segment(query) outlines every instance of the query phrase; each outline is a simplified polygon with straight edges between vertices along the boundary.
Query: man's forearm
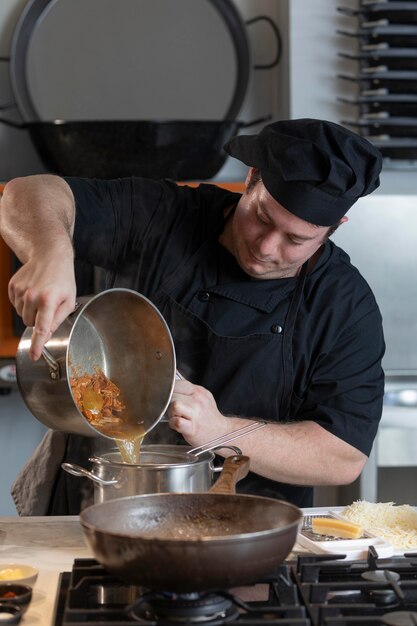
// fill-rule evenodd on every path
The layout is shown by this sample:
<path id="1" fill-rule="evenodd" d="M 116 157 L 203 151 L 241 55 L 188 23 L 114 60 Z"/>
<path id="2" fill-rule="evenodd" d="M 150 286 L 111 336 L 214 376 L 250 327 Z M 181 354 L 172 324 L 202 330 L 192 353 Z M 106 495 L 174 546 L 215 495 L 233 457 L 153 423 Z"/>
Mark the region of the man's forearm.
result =
<path id="1" fill-rule="evenodd" d="M 348 484 L 354 481 L 360 473 L 367 458 L 364 454 L 332 434 L 314 422 L 305 421 L 283 424 L 275 424 L 269 423 L 263 428 L 237 440 L 236 445 L 251 458 L 251 470 L 270 479 L 286 483 L 304 485 L 329 485 Z M 229 419 L 229 432 L 251 422 L 249 420 L 233 417 Z"/>
<path id="2" fill-rule="evenodd" d="M 75 215 L 75 206 L 71 190 L 64 180 L 58 177 L 50 175 L 41 175 L 15 179 L 6 184 L 0 206 L 0 232 L 7 245 L 13 250 L 23 264 L 33 255 L 37 253 L 43 254 L 52 248 L 56 249 L 64 247 L 68 253 L 71 246 Z"/>

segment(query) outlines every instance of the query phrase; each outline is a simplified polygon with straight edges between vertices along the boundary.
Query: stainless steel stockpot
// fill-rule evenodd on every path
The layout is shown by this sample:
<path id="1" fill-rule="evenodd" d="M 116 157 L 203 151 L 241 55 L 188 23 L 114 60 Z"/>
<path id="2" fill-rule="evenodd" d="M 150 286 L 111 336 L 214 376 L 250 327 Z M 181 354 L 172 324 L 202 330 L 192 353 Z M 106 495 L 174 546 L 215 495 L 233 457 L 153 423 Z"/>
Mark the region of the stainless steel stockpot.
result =
<path id="1" fill-rule="evenodd" d="M 112 451 L 90 459 L 92 464 L 91 471 L 71 463 L 62 463 L 63 469 L 72 475 L 86 477 L 94 482 L 94 502 L 99 503 L 117 498 L 143 494 L 174 492 L 178 493 L 207 492 L 212 485 L 216 474 L 221 471 L 222 466 L 214 467 L 215 447 L 198 455 L 189 453 L 190 446 L 163 445 L 142 445 L 140 456 L 141 462 L 137 464 L 129 464 L 122 462 L 120 452 Z M 218 446 L 229 448 L 238 455 L 242 452 L 234 446 Z"/>
<path id="2" fill-rule="evenodd" d="M 126 289 L 111 289 L 90 297 L 81 297 L 75 311 L 65 319 L 47 343 L 42 357 L 34 363 L 29 357 L 32 328 L 26 329 L 19 344 L 16 357 L 16 370 L 18 386 L 27 406 L 37 419 L 50 428 L 68 433 L 89 436 L 106 435 L 93 427 L 78 409 L 73 397 L 70 384 L 70 375 L 94 374 L 97 367 L 121 389 L 126 408 L 124 413 L 132 424 L 139 423 L 143 425 L 143 431 L 148 432 L 157 424 L 164 414 L 171 398 L 176 376 L 176 361 L 173 341 L 168 327 L 163 317 L 149 300 L 137 292 Z"/>

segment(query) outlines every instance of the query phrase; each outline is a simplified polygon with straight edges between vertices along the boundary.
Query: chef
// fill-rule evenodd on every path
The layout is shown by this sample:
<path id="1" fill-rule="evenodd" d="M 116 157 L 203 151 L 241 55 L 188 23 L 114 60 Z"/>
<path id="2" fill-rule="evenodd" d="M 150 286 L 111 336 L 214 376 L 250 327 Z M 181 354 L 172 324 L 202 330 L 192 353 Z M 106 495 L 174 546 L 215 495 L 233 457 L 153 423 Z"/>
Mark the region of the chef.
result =
<path id="1" fill-rule="evenodd" d="M 165 180 L 129 178 L 106 181 L 41 175 L 12 180 L 5 188 L 0 213 L 1 234 L 23 264 L 10 281 L 9 298 L 26 325 L 34 327 L 31 356 L 37 360 L 46 341 L 75 306 L 74 256 L 107 270 L 107 287 L 132 287 L 149 298 L 164 315 L 174 338 L 178 368 L 186 380 L 177 381 L 168 412 L 170 427 L 183 441 L 196 446 L 260 418 L 269 424 L 239 440 L 239 446 L 251 459 L 251 473 L 237 487 L 242 492 L 285 499 L 303 507 L 313 505 L 313 486 L 349 484 L 359 476 L 371 449 L 381 415 L 384 379 L 381 361 L 384 351 L 381 315 L 371 289 L 347 256 L 329 237 L 335 229 L 349 221 L 345 214 L 357 200 L 378 188 L 382 156 L 366 139 L 334 123 L 315 119 L 282 120 L 268 125 L 257 135 L 238 135 L 224 146 L 228 154 L 249 166 L 242 196 L 206 183 L 194 188 Z M 53 514 L 77 513 L 82 504 L 75 494 L 80 481 L 57 470 L 47 511 Z M 84 463 L 90 454 L 88 441 L 71 435 L 62 446 L 63 459 Z M 14 487 L 15 501 L 29 492 L 30 467 L 43 465 L 38 456 L 27 465 Z M 48 446 L 43 445 L 40 455 L 48 456 Z"/>

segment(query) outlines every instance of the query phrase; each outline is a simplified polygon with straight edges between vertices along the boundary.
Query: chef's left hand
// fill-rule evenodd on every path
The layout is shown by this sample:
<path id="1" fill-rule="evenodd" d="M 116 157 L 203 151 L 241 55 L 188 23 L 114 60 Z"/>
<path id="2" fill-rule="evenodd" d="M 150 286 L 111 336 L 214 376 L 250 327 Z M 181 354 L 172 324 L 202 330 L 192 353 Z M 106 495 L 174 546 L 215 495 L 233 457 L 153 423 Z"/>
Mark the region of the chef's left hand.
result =
<path id="1" fill-rule="evenodd" d="M 228 419 L 218 411 L 217 405 L 211 392 L 203 387 L 193 384 L 185 380 L 180 380 L 175 383 L 174 391 L 167 412 L 169 420 L 169 426 L 174 430 L 182 434 L 188 443 L 193 446 L 198 446 L 208 442 L 215 438 L 222 436 L 228 432 Z"/>

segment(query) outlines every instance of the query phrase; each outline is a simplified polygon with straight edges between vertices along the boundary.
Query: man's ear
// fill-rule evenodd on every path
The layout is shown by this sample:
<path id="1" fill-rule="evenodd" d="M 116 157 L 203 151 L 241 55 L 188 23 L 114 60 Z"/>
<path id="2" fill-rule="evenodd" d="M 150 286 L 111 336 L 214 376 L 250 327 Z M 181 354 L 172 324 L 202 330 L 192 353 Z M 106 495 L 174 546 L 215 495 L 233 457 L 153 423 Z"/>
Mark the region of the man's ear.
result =
<path id="1" fill-rule="evenodd" d="M 345 216 L 341 218 L 339 222 L 339 225 L 343 225 L 341 224 L 345 223 L 349 221 L 349 218 L 346 216 Z"/>
<path id="2" fill-rule="evenodd" d="M 250 167 L 247 174 L 245 181 L 245 188 L 247 188 L 250 182 L 254 172 L 256 168 L 252 167 Z"/>

